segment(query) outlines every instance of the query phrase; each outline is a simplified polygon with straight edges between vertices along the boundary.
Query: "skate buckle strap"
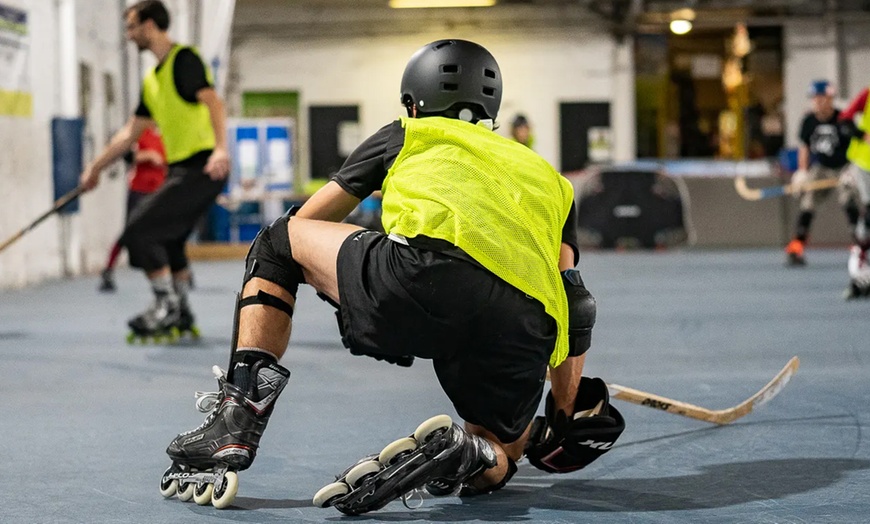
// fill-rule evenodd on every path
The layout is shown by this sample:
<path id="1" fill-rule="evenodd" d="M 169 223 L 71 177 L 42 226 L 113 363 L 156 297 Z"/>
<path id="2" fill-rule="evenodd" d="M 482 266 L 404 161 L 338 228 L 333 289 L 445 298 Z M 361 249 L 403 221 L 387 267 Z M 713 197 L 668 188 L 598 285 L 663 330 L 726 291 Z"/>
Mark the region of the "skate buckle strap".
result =
<path id="1" fill-rule="evenodd" d="M 403 504 L 407 509 L 414 510 L 418 509 L 423 506 L 424 500 L 421 490 L 418 488 L 405 493 L 400 497 Z M 409 501 L 415 500 L 419 501 L 412 505 Z"/>

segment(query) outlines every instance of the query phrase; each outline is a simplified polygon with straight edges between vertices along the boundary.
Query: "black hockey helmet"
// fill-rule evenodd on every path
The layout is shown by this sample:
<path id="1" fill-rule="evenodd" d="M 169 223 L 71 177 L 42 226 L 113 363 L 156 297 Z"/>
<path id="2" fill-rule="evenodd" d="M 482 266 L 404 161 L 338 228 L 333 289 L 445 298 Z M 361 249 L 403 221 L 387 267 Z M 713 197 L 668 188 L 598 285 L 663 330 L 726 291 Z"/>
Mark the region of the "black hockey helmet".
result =
<path id="1" fill-rule="evenodd" d="M 462 40 L 439 40 L 422 47 L 410 58 L 403 75 L 401 85 L 401 103 L 408 108 L 416 104 L 419 112 L 433 114 L 465 108 L 471 109 L 479 119 L 495 119 L 499 109 L 502 96 L 502 81 L 499 67 L 493 56 L 483 47 L 473 42 Z"/>

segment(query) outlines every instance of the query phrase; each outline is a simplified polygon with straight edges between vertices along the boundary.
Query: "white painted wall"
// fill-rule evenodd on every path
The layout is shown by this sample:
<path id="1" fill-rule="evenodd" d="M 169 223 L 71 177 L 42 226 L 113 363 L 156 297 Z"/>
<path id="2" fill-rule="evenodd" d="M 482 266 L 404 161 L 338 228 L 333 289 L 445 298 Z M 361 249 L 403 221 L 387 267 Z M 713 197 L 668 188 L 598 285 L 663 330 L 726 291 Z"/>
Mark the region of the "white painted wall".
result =
<path id="1" fill-rule="evenodd" d="M 52 206 L 53 194 L 51 166 L 50 121 L 59 100 L 59 90 L 53 73 L 57 68 L 56 14 L 54 1 L 4 0 L 7 5 L 28 11 L 30 44 L 29 74 L 33 100 L 33 115 L 29 117 L 14 117 L 0 116 L 0 193 L 3 197 L 0 207 L 0 239 L 5 240 Z M 0 287 L 20 286 L 59 274 L 58 235 L 56 218 L 51 218 L 0 253 Z"/>
<path id="2" fill-rule="evenodd" d="M 58 2 L 51 0 L 3 0 L 6 4 L 29 11 L 30 57 L 29 68 L 34 105 L 32 117 L 0 117 L 0 144 L 4 145 L 0 159 L 0 194 L 7 195 L 0 209 L 0 238 L 5 240 L 51 207 L 53 202 L 51 119 L 56 116 L 77 116 L 68 110 L 64 111 L 64 90 L 70 91 L 59 76 L 60 56 Z M 110 245 L 122 225 L 125 188 L 123 176 L 112 181 L 108 180 L 96 191 L 82 198 L 80 212 L 69 223 L 73 229 L 63 240 L 58 216 L 52 216 L 0 254 L 0 287 L 19 287 L 46 279 L 61 277 L 63 272 L 62 247 L 64 242 L 75 247 L 76 270 L 94 270 L 104 262 Z M 76 7 L 77 59 L 91 64 L 94 77 L 86 156 L 103 145 L 111 128 L 115 128 L 123 121 L 119 103 L 110 115 L 104 103 L 103 72 L 113 74 L 120 96 L 120 3 L 116 0 L 77 0 Z M 74 98 L 78 101 L 77 86 L 72 86 Z M 70 235 L 76 240 L 70 244 Z"/>
<path id="3" fill-rule="evenodd" d="M 96 2 L 77 0 L 77 28 L 79 61 L 88 64 L 91 72 L 91 92 L 85 130 L 85 163 L 90 162 L 126 120 L 122 99 L 121 51 L 124 47 L 121 33 L 122 25 L 121 4 L 116 0 L 103 0 Z M 123 162 L 118 162 L 104 172 L 98 188 L 82 197 L 78 233 L 81 239 L 79 247 L 81 260 L 79 272 L 95 272 L 105 264 L 109 249 L 121 231 L 124 219 L 127 185 Z M 112 107 L 107 107 L 104 74 L 110 75 L 113 80 L 116 101 Z"/>
<path id="4" fill-rule="evenodd" d="M 458 38 L 476 41 L 490 50 L 499 62 L 504 81 L 504 93 L 500 115 L 501 133 L 508 134 L 510 120 L 521 111 L 531 120 L 536 138 L 536 150 L 555 166 L 559 165 L 559 102 L 602 101 L 631 105 L 631 118 L 625 118 L 619 109 L 612 107 L 614 135 L 634 138 L 633 82 L 625 82 L 626 61 L 631 72 L 630 58 L 622 57 L 622 75 L 614 80 L 616 44 L 607 34 L 590 30 L 557 30 L 530 33 L 460 29 L 449 32 L 441 31 L 423 32 L 413 35 L 380 35 L 376 37 L 297 39 L 266 34 L 262 37 L 247 36 L 235 44 L 232 57 L 234 81 L 229 95 L 232 108 L 238 108 L 240 95 L 243 91 L 300 91 L 300 168 L 305 178 L 309 176 L 307 108 L 312 105 L 359 104 L 362 133 L 367 136 L 404 113 L 399 101 L 399 87 L 404 66 L 412 54 L 424 44 L 442 38 Z"/>

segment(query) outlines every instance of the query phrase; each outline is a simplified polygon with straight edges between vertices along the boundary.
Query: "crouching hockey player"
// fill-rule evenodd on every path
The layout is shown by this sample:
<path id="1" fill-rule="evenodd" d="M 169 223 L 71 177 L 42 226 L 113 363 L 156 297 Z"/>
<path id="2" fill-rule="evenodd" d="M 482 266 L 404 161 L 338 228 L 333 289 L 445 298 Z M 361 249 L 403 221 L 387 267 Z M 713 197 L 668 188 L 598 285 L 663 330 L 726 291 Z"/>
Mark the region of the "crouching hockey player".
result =
<path id="1" fill-rule="evenodd" d="M 623 429 L 622 417 L 609 403 L 602 381 L 580 377 L 595 318 L 595 302 L 575 270 L 578 250 L 572 185 L 535 152 L 492 131 L 502 96 L 501 72 L 490 52 L 473 42 L 441 39 L 422 48 L 410 59 L 402 79 L 401 100 L 409 116 L 387 125 L 363 142 L 350 156 L 334 178 L 305 203 L 260 232 L 247 257 L 242 294 L 237 309 L 233 350 L 227 375 L 218 371 L 221 392 L 201 397 L 198 406 L 210 414 L 200 427 L 175 437 L 167 450 L 173 462 L 161 481 L 162 494 L 227 507 L 239 486 L 236 472 L 251 466 L 276 399 L 288 382 L 289 372 L 278 364 L 288 345 L 298 284 L 307 283 L 336 308 L 343 343 L 351 352 L 407 367 L 417 358 L 431 359 L 439 382 L 464 424 L 442 415 L 426 419 L 413 433 L 360 460 L 314 496 L 314 504 L 354 515 L 376 510 L 421 488 L 435 495 L 488 493 L 504 486 L 516 472 L 516 463 L 526 452 L 533 463 L 553 471 L 570 471 L 584 466 L 611 447 Z M 366 197 L 378 189 L 383 193 L 383 233 L 340 222 Z M 547 416 L 536 424 L 531 440 L 532 420 L 541 401 L 549 365 L 553 386 L 547 397 Z"/>

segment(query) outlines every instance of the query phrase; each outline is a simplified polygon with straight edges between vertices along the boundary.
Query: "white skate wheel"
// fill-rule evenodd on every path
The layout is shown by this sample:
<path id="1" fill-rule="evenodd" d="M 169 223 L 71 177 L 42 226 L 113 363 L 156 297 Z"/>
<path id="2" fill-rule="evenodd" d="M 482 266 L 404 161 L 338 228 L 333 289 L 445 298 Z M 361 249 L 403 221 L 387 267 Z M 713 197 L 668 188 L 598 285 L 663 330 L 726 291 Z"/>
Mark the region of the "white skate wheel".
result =
<path id="1" fill-rule="evenodd" d="M 178 499 L 184 502 L 190 501 L 193 497 L 196 484 L 193 482 L 189 482 L 179 486 L 177 493 Z"/>
<path id="2" fill-rule="evenodd" d="M 334 482 L 323 487 L 315 494 L 312 500 L 313 505 L 317 507 L 324 508 L 329 507 L 334 499 L 345 495 L 350 492 L 350 487 L 344 482 Z"/>
<path id="3" fill-rule="evenodd" d="M 425 443 L 431 434 L 441 429 L 447 429 L 451 427 L 453 423 L 451 417 L 445 414 L 432 417 L 420 424 L 414 433 L 414 438 L 421 444 Z"/>
<path id="4" fill-rule="evenodd" d="M 216 490 L 213 491 L 211 501 L 213 506 L 218 509 L 223 509 L 231 505 L 235 498 L 238 491 L 238 475 L 234 472 L 228 471 L 224 477 L 224 484 L 222 492 L 220 493 Z"/>
<path id="5" fill-rule="evenodd" d="M 175 478 L 167 483 L 161 478 L 160 488 L 160 492 L 163 497 L 168 498 L 176 495 L 178 487 L 178 482 Z"/>
<path id="6" fill-rule="evenodd" d="M 193 498 L 196 504 L 201 505 L 206 505 L 210 503 L 212 499 L 213 488 L 213 484 L 209 483 L 205 483 L 197 486 L 194 491 Z"/>
<path id="7" fill-rule="evenodd" d="M 379 472 L 382 468 L 381 463 L 376 460 L 367 460 L 355 466 L 349 471 L 345 477 L 345 482 L 352 488 L 357 488 L 359 484 L 366 476 Z"/>
<path id="8" fill-rule="evenodd" d="M 379 455 L 378 460 L 382 465 L 386 466 L 390 465 L 391 461 L 403 453 L 414 451 L 418 446 L 417 441 L 411 437 L 404 437 L 393 442 L 384 448 Z"/>

